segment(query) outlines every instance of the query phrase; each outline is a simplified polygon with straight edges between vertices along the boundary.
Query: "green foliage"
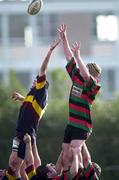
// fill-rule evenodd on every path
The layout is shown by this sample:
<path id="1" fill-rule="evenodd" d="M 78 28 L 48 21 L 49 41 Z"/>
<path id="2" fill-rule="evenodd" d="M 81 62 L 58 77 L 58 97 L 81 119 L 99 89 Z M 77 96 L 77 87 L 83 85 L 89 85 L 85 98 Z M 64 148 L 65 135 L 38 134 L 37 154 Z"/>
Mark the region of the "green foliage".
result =
<path id="1" fill-rule="evenodd" d="M 5 167 L 7 166 L 9 155 L 11 148 L 12 139 L 14 135 L 15 131 L 16 122 L 18 113 L 19 106 L 20 104 L 16 102 L 13 102 L 12 98 L 11 100 L 11 95 L 13 91 L 17 91 L 23 93 L 21 92 L 25 92 L 25 91 L 22 86 L 17 80 L 15 77 L 14 73 L 13 73 L 11 74 L 10 75 L 10 84 L 8 85 L 1 85 L 0 88 L 0 154 L 1 164 L 0 162 L 1 167 L 0 168 Z"/>
<path id="2" fill-rule="evenodd" d="M 89 140 L 89 143 L 90 151 L 92 155 L 92 159 L 95 161 L 99 162 L 100 166 L 101 165 L 103 173 L 102 176 L 103 178 L 101 179 L 111 179 L 111 177 L 116 177 L 113 179 L 117 179 L 118 175 L 117 177 L 118 170 L 116 173 L 115 169 L 111 169 L 114 171 L 109 170 L 111 171 L 107 170 L 113 168 L 113 166 L 118 166 L 118 152 L 119 142 L 118 138 L 119 126 L 119 97 L 117 97 L 112 101 L 105 101 L 107 102 L 101 101 L 97 101 L 94 107 L 93 117 L 94 131 Z"/>
<path id="3" fill-rule="evenodd" d="M 119 125 L 119 95 L 114 100 L 110 101 L 104 101 L 100 99 L 100 97 L 96 99 L 93 109 L 93 121 L 94 129 L 92 134 L 87 143 L 93 161 L 97 162 L 102 168 L 102 172 L 101 179 L 106 180 L 119 179 L 119 172 L 112 168 L 119 164 L 118 157 L 119 139 L 118 141 Z M 49 104 L 45 113 L 40 123 L 40 126 L 38 134 L 37 142 L 40 155 L 43 163 L 50 162 L 56 162 L 58 155 L 60 152 L 63 138 L 64 130 L 67 121 L 68 115 L 68 99 L 70 84 L 69 80 L 66 76 L 64 71 L 56 69 L 58 70 L 51 72 L 51 79 L 49 100 Z M 20 104 L 16 102 L 12 102 L 10 96 L 13 90 L 21 91 L 22 89 L 23 94 L 25 91 L 16 79 L 14 74 L 12 74 L 11 81 L 9 86 L 1 86 L 0 89 L 0 157 L 1 161 L 0 164 L 0 168 L 4 168 L 8 165 L 8 160 L 11 149 L 11 145 L 15 130 L 15 126 L 19 108 Z"/>
<path id="4" fill-rule="evenodd" d="M 26 92 L 26 90 L 20 82 L 20 80 L 19 82 L 17 78 L 16 77 L 16 73 L 15 72 L 11 70 L 10 73 L 9 86 L 9 91 L 14 92 L 12 91 L 17 91 L 21 93 L 21 94 L 25 94 Z"/>
<path id="5" fill-rule="evenodd" d="M 51 93 L 51 97 L 54 98 L 61 98 L 65 97 L 63 98 L 68 98 L 69 91 L 70 85 L 69 79 L 67 77 L 66 71 L 65 73 L 62 69 L 56 69 L 54 70 L 50 73 L 51 79 L 51 90 L 50 88 Z"/>
<path id="6" fill-rule="evenodd" d="M 56 160 L 61 149 L 61 146 L 63 138 L 64 129 L 67 119 L 67 106 L 66 102 L 62 99 L 63 100 L 57 99 L 52 99 L 54 100 L 50 100 L 47 111 L 46 112 L 42 120 L 41 121 L 38 138 L 38 142 L 40 154 L 41 156 L 42 162 L 56 162 Z"/>

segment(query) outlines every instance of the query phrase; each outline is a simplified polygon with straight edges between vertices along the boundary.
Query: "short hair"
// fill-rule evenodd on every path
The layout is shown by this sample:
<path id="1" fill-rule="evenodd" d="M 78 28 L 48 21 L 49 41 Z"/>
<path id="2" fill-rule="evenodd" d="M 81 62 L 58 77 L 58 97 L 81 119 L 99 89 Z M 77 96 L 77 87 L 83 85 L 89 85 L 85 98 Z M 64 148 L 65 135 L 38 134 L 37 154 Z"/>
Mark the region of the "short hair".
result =
<path id="1" fill-rule="evenodd" d="M 37 179 L 44 180 L 48 180 L 49 178 L 47 176 L 48 171 L 49 173 L 47 166 L 46 168 L 46 164 L 44 165 L 40 165 L 42 166 L 37 167 L 36 171 L 37 177 Z"/>
<path id="2" fill-rule="evenodd" d="M 101 73 L 101 68 L 100 67 L 97 63 L 93 62 L 94 63 L 88 63 L 87 66 L 89 70 L 89 72 L 92 76 L 96 77 L 94 76 L 99 76 Z"/>
<path id="3" fill-rule="evenodd" d="M 93 162 L 92 163 L 92 164 L 97 175 L 98 176 L 102 175 L 101 174 L 101 168 L 97 163 Z"/>

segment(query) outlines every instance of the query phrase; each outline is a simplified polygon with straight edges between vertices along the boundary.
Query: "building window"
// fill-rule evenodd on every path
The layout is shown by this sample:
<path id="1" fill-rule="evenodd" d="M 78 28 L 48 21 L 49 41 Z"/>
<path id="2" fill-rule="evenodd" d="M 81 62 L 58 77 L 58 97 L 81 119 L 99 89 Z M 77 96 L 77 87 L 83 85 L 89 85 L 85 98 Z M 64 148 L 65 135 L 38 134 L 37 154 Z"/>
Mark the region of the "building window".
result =
<path id="1" fill-rule="evenodd" d="M 0 2 L 13 2 L 14 4 L 14 2 L 18 3 L 23 2 L 27 2 L 29 0 L 18 0 L 20 1 L 16 0 L 0 0 Z"/>
<path id="2" fill-rule="evenodd" d="M 111 94 L 112 93 L 115 91 L 115 71 L 113 69 L 109 69 L 107 72 L 107 76 L 108 86 L 108 90 Z"/>
<path id="3" fill-rule="evenodd" d="M 24 36 L 25 40 L 25 47 L 32 47 L 33 40 L 32 29 L 30 26 L 27 26 L 24 31 L 25 38 Z"/>
<path id="4" fill-rule="evenodd" d="M 102 90 L 103 96 L 109 99 L 110 99 L 113 94 L 115 92 L 116 86 L 116 84 L 115 77 L 116 79 L 115 74 L 115 70 L 113 69 L 103 69 L 101 77 Z"/>
<path id="5" fill-rule="evenodd" d="M 97 15 L 95 19 L 95 21 L 96 29 L 95 27 L 97 39 L 102 42 L 108 41 L 106 42 L 112 42 L 117 41 L 118 37 L 118 20 L 117 16 L 111 14 L 105 15 L 100 15 L 102 14 L 98 15 Z"/>
<path id="6" fill-rule="evenodd" d="M 23 45 L 24 43 L 24 39 L 25 29 L 28 25 L 28 20 L 26 15 L 10 15 L 9 18 L 9 28 L 10 44 L 13 45 Z"/>
<path id="7" fill-rule="evenodd" d="M 0 15 L 0 44 L 2 44 L 2 25 L 1 27 L 2 23 L 2 19 Z"/>
<path id="8" fill-rule="evenodd" d="M 116 82 L 115 77 L 116 79 L 116 74 L 114 73 L 116 73 L 114 69 L 103 69 L 101 77 L 102 92 L 102 93 L 105 98 L 110 99 L 112 98 L 114 93 L 115 93 L 116 87 Z"/>
<path id="9" fill-rule="evenodd" d="M 37 27 L 38 25 L 37 29 L 38 31 L 38 35 L 39 39 L 43 42 L 47 42 L 46 43 L 52 39 L 52 38 L 56 37 L 57 31 L 56 32 L 58 20 L 56 19 L 58 19 L 56 14 L 44 14 L 46 15 L 42 14 L 38 14 L 40 15 L 37 17 Z"/>

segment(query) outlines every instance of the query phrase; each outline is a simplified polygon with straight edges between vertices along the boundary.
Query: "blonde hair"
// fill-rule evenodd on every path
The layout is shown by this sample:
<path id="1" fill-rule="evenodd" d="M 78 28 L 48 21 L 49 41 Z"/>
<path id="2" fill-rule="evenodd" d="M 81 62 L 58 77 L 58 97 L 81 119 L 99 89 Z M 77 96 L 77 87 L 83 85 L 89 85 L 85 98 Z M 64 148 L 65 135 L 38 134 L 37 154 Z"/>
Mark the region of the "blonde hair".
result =
<path id="1" fill-rule="evenodd" d="M 92 76 L 97 77 L 101 74 L 101 69 L 99 65 L 94 62 L 92 63 L 88 63 L 87 66 L 89 70 L 89 72 Z"/>

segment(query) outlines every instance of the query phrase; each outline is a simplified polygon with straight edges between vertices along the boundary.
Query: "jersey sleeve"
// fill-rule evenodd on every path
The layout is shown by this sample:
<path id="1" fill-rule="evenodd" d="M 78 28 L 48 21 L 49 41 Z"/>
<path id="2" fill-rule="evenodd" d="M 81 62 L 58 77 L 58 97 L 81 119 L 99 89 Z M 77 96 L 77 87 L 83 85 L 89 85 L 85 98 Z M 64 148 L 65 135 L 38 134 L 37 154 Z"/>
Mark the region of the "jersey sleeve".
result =
<path id="1" fill-rule="evenodd" d="M 51 179 L 53 180 L 72 180 L 72 177 L 70 173 L 70 169 L 66 170 L 68 171 L 63 171 L 61 175 L 56 176 Z"/>
<path id="2" fill-rule="evenodd" d="M 83 87 L 84 85 L 85 79 L 81 76 L 80 71 L 80 70 L 77 66 L 75 61 L 73 57 L 72 58 L 68 64 L 66 65 L 66 69 L 72 81 L 73 82 Z"/>
<path id="3" fill-rule="evenodd" d="M 45 86 L 46 82 L 46 75 L 41 75 L 43 76 L 38 76 L 36 77 L 37 81 L 36 83 L 36 87 L 37 91 L 39 89 L 41 89 Z"/>
<path id="4" fill-rule="evenodd" d="M 96 173 L 92 164 L 90 162 L 86 168 L 84 168 L 84 179 L 98 180 L 99 180 L 99 179 Z"/>
<path id="5" fill-rule="evenodd" d="M 88 97 L 89 95 L 92 100 L 96 98 L 95 97 L 98 93 L 101 87 L 101 86 L 97 81 L 96 79 L 91 76 L 89 82 L 88 80 L 86 88 L 88 89 L 87 94 L 88 92 Z"/>
<path id="6" fill-rule="evenodd" d="M 27 175 L 29 180 L 30 180 L 36 177 L 36 171 L 34 165 L 31 165 L 25 169 Z"/>
<path id="7" fill-rule="evenodd" d="M 24 103 L 25 101 L 32 102 L 34 98 L 36 95 L 37 94 L 41 92 L 42 90 L 43 92 L 43 89 L 46 83 L 46 75 L 41 75 L 43 76 L 37 76 L 36 79 L 36 83 L 34 87 L 32 87 L 25 98 Z"/>
<path id="8" fill-rule="evenodd" d="M 67 62 L 66 69 L 69 75 L 72 80 L 74 79 L 74 75 L 75 75 L 78 69 L 76 65 L 76 63 L 73 57 L 72 58 L 68 63 Z"/>

